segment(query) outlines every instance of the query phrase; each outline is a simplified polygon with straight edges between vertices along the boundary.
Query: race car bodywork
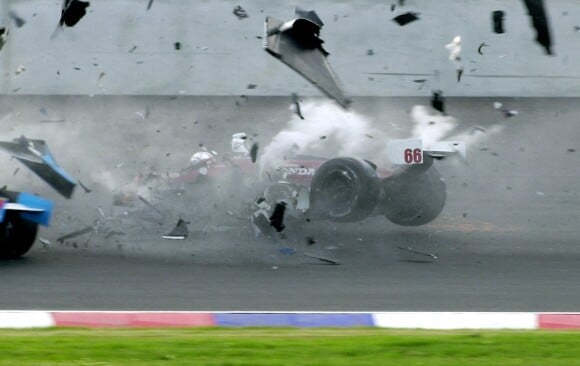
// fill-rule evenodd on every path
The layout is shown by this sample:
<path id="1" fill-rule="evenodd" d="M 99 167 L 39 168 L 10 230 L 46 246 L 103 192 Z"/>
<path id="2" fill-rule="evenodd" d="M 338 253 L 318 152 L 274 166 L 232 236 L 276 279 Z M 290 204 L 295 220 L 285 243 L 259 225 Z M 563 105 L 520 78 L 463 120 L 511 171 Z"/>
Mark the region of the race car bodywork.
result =
<path id="1" fill-rule="evenodd" d="M 54 205 L 52 201 L 29 193 L 10 191 L 3 187 L 0 191 L 0 258 L 16 258 L 22 256 L 31 248 L 35 241 L 39 225 L 49 226 Z M 57 165 L 44 140 L 27 139 L 23 136 L 10 142 L 0 142 L 0 147 L 12 154 L 13 157 L 20 161 L 65 197 L 70 198 L 76 185 L 75 180 L 68 175 L 62 168 Z"/>

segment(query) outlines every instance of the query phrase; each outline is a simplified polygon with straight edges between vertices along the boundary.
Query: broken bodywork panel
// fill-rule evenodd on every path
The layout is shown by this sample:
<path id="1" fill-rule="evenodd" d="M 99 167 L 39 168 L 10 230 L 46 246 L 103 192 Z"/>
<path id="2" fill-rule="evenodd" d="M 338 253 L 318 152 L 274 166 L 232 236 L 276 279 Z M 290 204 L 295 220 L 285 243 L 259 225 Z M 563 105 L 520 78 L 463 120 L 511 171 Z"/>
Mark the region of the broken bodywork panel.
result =
<path id="1" fill-rule="evenodd" d="M 306 11 L 296 8 L 297 18 L 284 22 L 267 16 L 265 24 L 264 46 L 265 50 L 304 77 L 328 96 L 336 100 L 341 106 L 346 108 L 350 103 L 343 90 L 338 79 L 327 60 L 328 53 L 322 46 L 323 40 L 318 37 L 323 24 L 314 11 Z"/>

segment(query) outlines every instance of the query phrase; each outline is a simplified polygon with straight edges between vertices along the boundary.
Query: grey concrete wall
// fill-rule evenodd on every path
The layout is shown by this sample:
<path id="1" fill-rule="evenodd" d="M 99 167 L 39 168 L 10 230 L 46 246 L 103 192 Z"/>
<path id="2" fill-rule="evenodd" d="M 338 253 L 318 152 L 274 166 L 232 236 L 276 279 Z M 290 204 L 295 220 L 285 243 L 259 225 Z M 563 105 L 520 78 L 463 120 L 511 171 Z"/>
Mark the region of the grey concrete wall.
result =
<path id="1" fill-rule="evenodd" d="M 242 2 L 227 0 L 184 1 L 180 0 L 155 0 L 150 11 L 145 10 L 149 0 L 92 0 L 87 16 L 73 28 L 66 28 L 51 39 L 60 15 L 60 0 L 3 0 L 0 4 L 0 24 L 11 26 L 8 42 L 0 52 L 0 94 L 159 95 L 288 95 L 293 92 L 309 96 L 321 95 L 314 87 L 263 51 L 261 37 L 265 16 L 270 15 L 282 19 L 291 19 L 295 4 L 310 9 L 310 2 L 291 3 L 256 0 Z M 379 2 L 366 0 L 350 1 L 321 0 L 316 2 L 315 9 L 325 23 L 321 35 L 329 52 L 330 62 L 342 80 L 348 93 L 354 96 L 421 96 L 430 94 L 430 88 L 442 88 L 448 96 L 580 96 L 580 33 L 573 28 L 580 23 L 580 6 L 576 0 L 546 0 L 554 41 L 555 56 L 546 56 L 540 46 L 533 41 L 535 34 L 521 1 L 493 0 L 432 1 L 428 0 L 407 0 L 404 7 L 389 8 L 398 1 Z M 444 47 L 456 35 L 462 35 L 465 74 L 461 83 L 456 83 L 455 70 Z M 505 34 L 493 34 L 491 27 L 491 13 L 494 9 L 506 11 Z M 421 20 L 401 27 L 390 20 L 404 11 L 419 11 Z M 11 9 L 27 21 L 20 29 L 7 18 Z M 247 10 L 249 17 L 239 21 L 231 12 L 239 3 Z M 421 89 L 413 79 L 429 79 L 429 86 Z M 481 42 L 488 44 L 482 56 L 476 52 Z M 17 75 L 14 70 L 21 64 L 26 70 Z M 174 42 L 181 42 L 181 50 L 174 50 Z M 518 75 L 524 78 L 486 77 Z M 255 89 L 246 89 L 247 84 L 257 84 Z M 368 56 L 367 49 L 374 49 L 374 55 Z"/>

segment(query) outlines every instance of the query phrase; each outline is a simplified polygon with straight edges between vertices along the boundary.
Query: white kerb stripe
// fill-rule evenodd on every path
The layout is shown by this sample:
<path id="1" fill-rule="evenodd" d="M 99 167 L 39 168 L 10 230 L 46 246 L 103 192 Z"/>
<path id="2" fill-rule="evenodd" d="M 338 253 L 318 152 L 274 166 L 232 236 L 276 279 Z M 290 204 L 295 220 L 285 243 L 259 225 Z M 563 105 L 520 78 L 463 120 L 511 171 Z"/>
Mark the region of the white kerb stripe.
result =
<path id="1" fill-rule="evenodd" d="M 537 316 L 535 313 L 513 312 L 509 313 L 491 312 L 384 312 L 380 313 L 373 313 L 373 319 L 376 327 L 391 328 L 426 329 L 537 329 Z"/>
<path id="2" fill-rule="evenodd" d="M 38 311 L 4 311 L 0 313 L 0 328 L 39 328 L 56 326 L 51 313 Z"/>

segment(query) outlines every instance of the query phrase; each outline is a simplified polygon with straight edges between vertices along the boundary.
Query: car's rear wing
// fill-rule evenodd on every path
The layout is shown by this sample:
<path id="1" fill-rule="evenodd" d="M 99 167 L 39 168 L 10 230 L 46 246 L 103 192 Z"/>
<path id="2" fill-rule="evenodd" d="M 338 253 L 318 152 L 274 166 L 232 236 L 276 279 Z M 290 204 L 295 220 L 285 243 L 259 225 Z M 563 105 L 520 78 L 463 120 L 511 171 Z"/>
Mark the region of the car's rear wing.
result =
<path id="1" fill-rule="evenodd" d="M 466 146 L 464 141 L 440 141 L 426 144 L 420 139 L 391 139 L 387 145 L 387 152 L 389 160 L 394 164 L 399 165 L 408 165 L 423 164 L 425 161 L 425 155 L 436 159 L 440 159 L 448 156 L 457 154 L 462 160 L 466 161 Z"/>

